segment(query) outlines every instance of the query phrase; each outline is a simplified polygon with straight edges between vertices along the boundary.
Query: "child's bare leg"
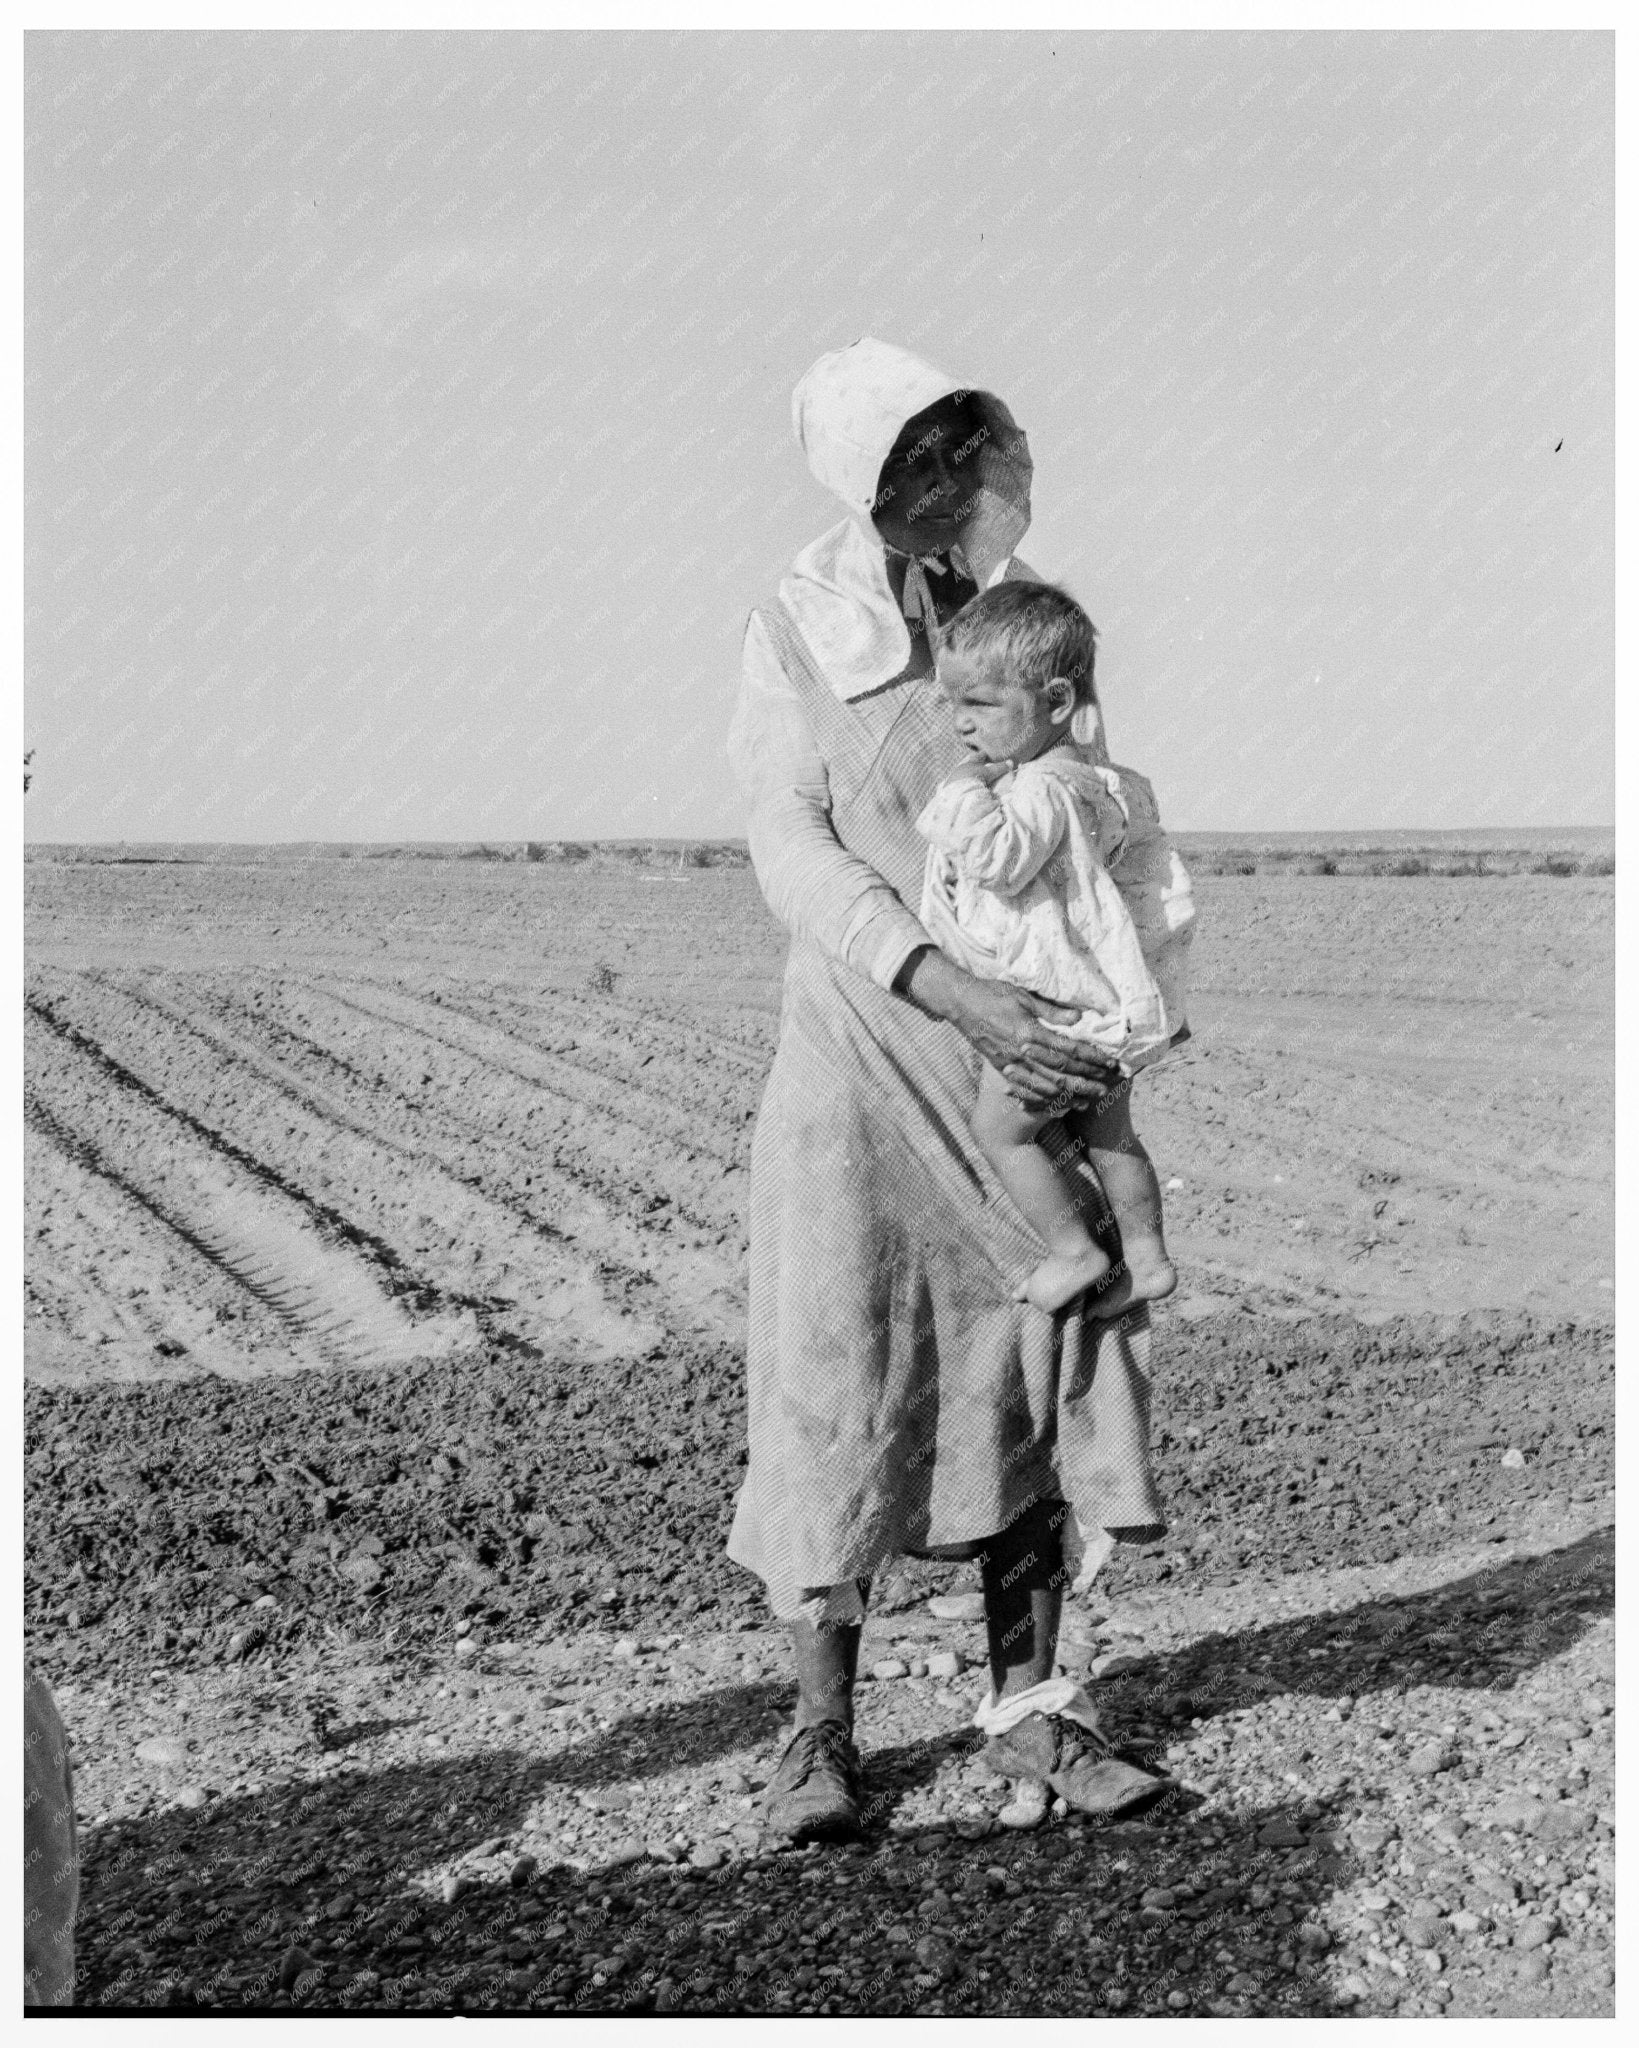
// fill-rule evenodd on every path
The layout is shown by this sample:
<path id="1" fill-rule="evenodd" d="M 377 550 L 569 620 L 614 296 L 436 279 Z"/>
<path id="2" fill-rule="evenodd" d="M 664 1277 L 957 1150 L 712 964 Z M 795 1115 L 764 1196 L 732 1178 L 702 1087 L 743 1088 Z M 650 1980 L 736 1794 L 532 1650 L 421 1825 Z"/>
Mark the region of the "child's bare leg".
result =
<path id="1" fill-rule="evenodd" d="M 1052 1118 L 1025 1110 L 1007 1093 L 1003 1078 L 987 1065 L 983 1071 L 972 1126 L 974 1136 L 1020 1211 L 1046 1243 L 1050 1252 L 1015 1295 L 1049 1311 L 1057 1310 L 1104 1278 L 1111 1266 L 1108 1256 L 1095 1242 L 1080 1214 L 1075 1192 L 1035 1140 Z"/>
<path id="2" fill-rule="evenodd" d="M 1178 1278 L 1163 1241 L 1161 1192 L 1150 1157 L 1133 1129 L 1130 1114 L 1131 1078 L 1076 1115 L 1075 1122 L 1119 1228 L 1126 1269 L 1088 1305 L 1090 1314 L 1110 1318 L 1141 1302 L 1162 1299 L 1174 1291 Z"/>

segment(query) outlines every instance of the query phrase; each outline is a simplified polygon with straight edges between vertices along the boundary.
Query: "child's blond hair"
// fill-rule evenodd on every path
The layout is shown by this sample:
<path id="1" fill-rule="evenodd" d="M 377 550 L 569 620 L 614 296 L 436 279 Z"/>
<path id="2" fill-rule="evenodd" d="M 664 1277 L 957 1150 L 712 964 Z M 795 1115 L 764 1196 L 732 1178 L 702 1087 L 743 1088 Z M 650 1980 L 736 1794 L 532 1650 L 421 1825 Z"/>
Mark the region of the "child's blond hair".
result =
<path id="1" fill-rule="evenodd" d="M 1012 677 L 1038 692 L 1058 677 L 1068 681 L 1074 689 L 1077 708 L 1072 730 L 1075 739 L 1089 738 L 1097 728 L 1098 711 L 1094 675 L 1097 634 L 1092 621 L 1070 594 L 1051 584 L 1021 579 L 1006 581 L 977 594 L 939 632 L 939 652 L 1001 659 Z"/>

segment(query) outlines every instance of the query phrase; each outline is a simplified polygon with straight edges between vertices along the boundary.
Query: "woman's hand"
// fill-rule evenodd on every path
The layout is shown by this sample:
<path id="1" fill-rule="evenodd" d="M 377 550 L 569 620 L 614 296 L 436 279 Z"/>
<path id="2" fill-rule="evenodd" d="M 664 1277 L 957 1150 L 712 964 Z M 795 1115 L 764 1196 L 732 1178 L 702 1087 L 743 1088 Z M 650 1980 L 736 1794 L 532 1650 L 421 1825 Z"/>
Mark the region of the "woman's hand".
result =
<path id="1" fill-rule="evenodd" d="M 931 945 L 912 955 L 894 985 L 921 1009 L 953 1024 L 1008 1083 L 1010 1091 L 1023 1106 L 1037 1113 L 1065 1111 L 1067 1096 L 1074 1107 L 1098 1100 L 1119 1078 L 1116 1062 L 1094 1049 L 1048 1030 L 1042 1019 L 1071 1023 L 1081 1011 L 1057 1004 L 1006 983 L 975 978 Z"/>

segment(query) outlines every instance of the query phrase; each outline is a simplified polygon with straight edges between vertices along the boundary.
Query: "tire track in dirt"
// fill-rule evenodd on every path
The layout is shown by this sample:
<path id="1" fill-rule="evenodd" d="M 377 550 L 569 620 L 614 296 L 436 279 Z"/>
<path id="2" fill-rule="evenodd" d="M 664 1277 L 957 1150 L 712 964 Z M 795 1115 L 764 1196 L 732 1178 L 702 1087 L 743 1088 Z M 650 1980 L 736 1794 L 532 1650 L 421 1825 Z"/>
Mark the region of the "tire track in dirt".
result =
<path id="1" fill-rule="evenodd" d="M 164 994 L 147 975 L 130 988 L 119 978 L 93 975 L 76 982 L 77 993 L 100 999 L 100 1028 L 114 1031 L 132 1061 L 134 1033 L 149 1045 L 139 1062 L 151 1081 L 184 1072 L 218 1126 L 238 1131 L 337 1207 L 356 1217 L 363 1207 L 374 1235 L 397 1246 L 427 1279 L 476 1309 L 488 1335 L 588 1357 L 639 1355 L 675 1336 L 721 1344 L 738 1335 L 743 1317 L 731 1265 L 719 1248 L 728 1230 L 708 1217 L 689 1247 L 665 1242 L 689 1229 L 650 1187 L 621 1219 L 606 1190 L 548 1168 L 527 1118 L 467 1115 L 482 1098 L 464 1065 L 414 1101 L 431 1055 L 421 1040 L 395 1059 L 396 1032 L 321 986 L 282 980 L 272 988 L 227 994 L 192 976 L 170 980 Z M 178 1030 L 211 1055 L 169 1041 Z M 513 1143 L 508 1123 L 526 1131 L 527 1149 Z M 151 1044 L 155 1023 L 165 1026 L 166 1043 Z"/>
<path id="2" fill-rule="evenodd" d="M 426 1102 L 415 1104 L 417 1153 L 460 1165 L 478 1186 L 528 1190 L 530 1209 L 544 1208 L 554 1227 L 663 1328 L 721 1345 L 743 1338 L 743 1294 L 737 1268 L 743 1247 L 742 1170 L 680 1154 L 663 1143 L 663 1135 L 626 1123 L 602 1106 L 561 1094 L 545 1068 L 531 1076 L 529 1055 L 489 1027 L 449 1026 L 442 1006 L 352 980 L 336 985 L 327 980 L 302 986 L 303 999 L 330 1009 L 316 1026 L 326 1044 L 359 1063 L 370 1061 L 407 1097 L 406 1072 L 425 1086 Z"/>
<path id="3" fill-rule="evenodd" d="M 315 1273 L 311 1244 L 303 1238 L 294 1249 L 290 1233 L 265 1210 L 255 1217 L 237 1203 L 222 1183 L 203 1189 L 197 1160 L 182 1170 L 192 1178 L 192 1188 L 180 1187 L 174 1171 L 134 1173 L 128 1164 L 116 1164 L 93 1138 L 46 1105 L 32 1088 L 25 1103 L 28 1127 L 88 1175 L 123 1197 L 151 1230 L 161 1231 L 213 1272 L 219 1281 L 230 1282 L 278 1318 L 292 1337 L 309 1341 L 296 1355 L 298 1363 L 373 1362 L 369 1346 L 383 1334 L 374 1326 L 357 1333 L 362 1359 L 349 1352 L 330 1357 L 312 1343 L 323 1336 L 323 1278 Z M 111 1306 L 119 1337 L 141 1336 L 145 1326 L 99 1289 Z M 389 1362 L 399 1354 L 389 1347 L 379 1362 Z M 215 1206 L 210 1221 L 203 1214 L 207 1199 Z"/>
<path id="4" fill-rule="evenodd" d="M 204 1369 L 232 1379 L 303 1370 L 321 1362 L 283 1317 L 253 1294 L 215 1258 L 163 1219 L 136 1193 L 35 1103 L 28 1118 L 26 1144 L 29 1196 L 26 1256 L 24 1354 L 27 1377 L 63 1380 L 191 1377 Z"/>
<path id="5" fill-rule="evenodd" d="M 648 1178 L 621 1189 L 607 1175 L 607 1149 L 583 1144 L 566 1156 L 550 1140 L 600 1128 L 583 1106 L 470 1059 L 438 1035 L 394 1024 L 322 983 L 282 982 L 269 993 L 285 1014 L 219 991 L 198 992 L 230 1033 L 250 1029 L 278 1043 L 280 1064 L 292 1074 L 317 1065 L 329 1087 L 376 1143 L 400 1150 L 411 1173 L 435 1163 L 453 1180 L 556 1240 L 592 1273 L 626 1318 L 641 1317 L 642 1332 L 626 1331 L 625 1351 L 641 1350 L 671 1335 L 720 1345 L 740 1339 L 744 1308 L 734 1264 L 744 1244 L 737 1191 L 722 1193 L 712 1214 L 655 1188 L 668 1161 L 652 1148 L 641 1159 Z M 453 1248 L 462 1241 L 436 1212 L 416 1219 Z M 697 1191 L 703 1174 L 734 1172 L 683 1161 L 684 1185 Z M 410 1125 L 411 1143 L 380 1131 L 382 1117 Z M 622 1151 L 638 1156 L 629 1138 Z"/>
<path id="6" fill-rule="evenodd" d="M 312 1208 L 327 1232 L 364 1248 L 413 1320 L 459 1322 L 469 1344 L 486 1335 L 584 1359 L 628 1355 L 651 1347 L 661 1337 L 659 1326 L 611 1299 L 581 1251 L 552 1241 L 538 1219 L 485 1192 L 470 1173 L 451 1173 L 418 1142 L 411 1149 L 353 1112 L 332 1092 L 294 1079 L 267 1056 L 235 1044 L 212 1025 L 195 1023 L 183 1005 L 97 977 L 84 977 L 67 998 L 92 1036 L 113 1037 L 124 1067 L 168 1107 L 180 1072 L 217 1138 Z"/>
<path id="7" fill-rule="evenodd" d="M 286 1190 L 256 1161 L 162 1099 L 82 1033 L 31 998 L 28 1015 L 59 1042 L 33 1048 L 28 1103 L 30 1119 L 89 1170 L 108 1180 L 190 1247 L 297 1328 L 327 1362 L 377 1365 L 446 1354 L 477 1337 L 476 1322 L 442 1316 L 417 1322 L 343 1241 L 351 1234 L 343 1219 L 327 1214 L 307 1196 Z M 96 1070 L 96 1088 L 88 1086 L 87 1064 Z"/>

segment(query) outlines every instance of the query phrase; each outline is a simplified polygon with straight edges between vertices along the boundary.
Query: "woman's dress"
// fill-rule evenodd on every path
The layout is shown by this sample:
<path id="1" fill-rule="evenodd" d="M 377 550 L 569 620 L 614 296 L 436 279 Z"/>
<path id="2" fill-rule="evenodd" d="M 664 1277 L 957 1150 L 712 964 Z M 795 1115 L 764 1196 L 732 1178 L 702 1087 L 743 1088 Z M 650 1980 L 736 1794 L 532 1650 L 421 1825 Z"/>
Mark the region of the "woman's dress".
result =
<path id="1" fill-rule="evenodd" d="M 931 679 L 900 679 L 846 702 L 829 686 L 780 603 L 752 615 L 746 677 L 730 749 L 752 797 L 751 846 L 764 895 L 791 931 L 779 1044 L 756 1125 L 751 1170 L 748 1462 L 728 1554 L 766 1580 L 776 1614 L 792 1613 L 807 1592 L 875 1572 L 898 1553 L 970 1544 L 996 1533 L 1037 1500 L 1068 1499 L 1082 1528 L 1157 1533 L 1164 1522 L 1148 1456 L 1150 1320 L 1142 1309 L 1115 1323 L 1071 1311 L 1053 1318 L 1010 1297 L 1043 1250 L 978 1149 L 968 1129 L 982 1062 L 960 1033 L 889 991 L 894 975 L 927 936 L 917 920 L 925 851 L 914 822 L 961 750 Z"/>

